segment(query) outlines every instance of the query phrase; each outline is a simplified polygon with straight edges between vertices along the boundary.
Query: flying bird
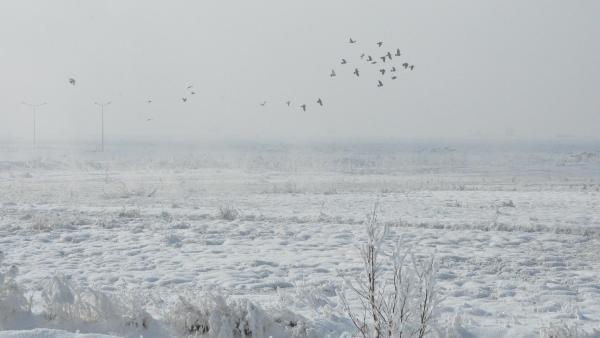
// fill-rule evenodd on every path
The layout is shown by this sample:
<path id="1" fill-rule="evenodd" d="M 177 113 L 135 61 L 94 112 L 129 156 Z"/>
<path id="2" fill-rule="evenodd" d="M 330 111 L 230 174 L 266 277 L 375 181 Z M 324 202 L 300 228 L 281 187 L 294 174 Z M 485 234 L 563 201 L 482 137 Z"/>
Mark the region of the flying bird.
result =
<path id="1" fill-rule="evenodd" d="M 396 77 L 395 75 L 390 78 L 393 80 L 397 79 L 397 75 Z"/>
<path id="2" fill-rule="evenodd" d="M 378 47 L 382 47 L 383 46 L 383 42 L 382 41 L 378 41 L 380 42 L 377 42 Z"/>
<path id="3" fill-rule="evenodd" d="M 77 81 L 73 78 L 69 78 L 69 80 L 68 80 L 71 85 L 75 86 L 76 82 Z"/>
<path id="4" fill-rule="evenodd" d="M 147 118 L 146 121 L 148 122 L 153 120 L 151 118 Z"/>
<path id="5" fill-rule="evenodd" d="M 392 59 L 392 55 L 391 52 L 387 51 L 389 52 L 386 54 L 389 60 L 390 59 L 391 60 Z"/>
<path id="6" fill-rule="evenodd" d="M 189 89 L 193 88 L 193 85 L 189 85 L 188 87 L 187 85 L 187 89 Z"/>
<path id="7" fill-rule="evenodd" d="M 390 72 L 396 72 L 396 67 L 395 66 L 391 68 Z"/>
<path id="8" fill-rule="evenodd" d="M 316 102 L 321 106 L 323 106 L 323 102 L 321 98 L 319 98 Z"/>
<path id="9" fill-rule="evenodd" d="M 286 101 L 287 106 L 290 106 L 291 102 L 292 101 L 287 100 L 289 101 Z"/>
<path id="10" fill-rule="evenodd" d="M 341 64 L 345 64 L 348 62 L 344 59 L 341 59 Z"/>
<path id="11" fill-rule="evenodd" d="M 360 76 L 358 68 L 355 68 L 354 73 L 358 78 Z"/>
<path id="12" fill-rule="evenodd" d="M 371 64 L 377 64 L 377 61 L 372 61 Z"/>
<path id="13" fill-rule="evenodd" d="M 407 63 L 403 63 L 402 65 L 406 70 L 408 68 L 409 64 Z"/>
<path id="14" fill-rule="evenodd" d="M 409 67 L 411 71 L 414 69 L 414 65 L 412 65 Z"/>
<path id="15" fill-rule="evenodd" d="M 330 72 L 330 77 L 335 77 L 336 75 L 335 70 L 332 69 L 331 74 Z"/>
<path id="16" fill-rule="evenodd" d="M 386 71 L 385 69 L 381 69 L 378 71 L 380 71 L 382 75 L 384 75 Z"/>
<path id="17" fill-rule="evenodd" d="M 401 53 L 399 47 L 396 51 L 395 56 L 399 56 L 397 57 L 401 56 Z"/>
<path id="18" fill-rule="evenodd" d="M 149 99 L 145 101 L 148 103 L 152 103 L 152 101 L 153 100 Z"/>
<path id="19" fill-rule="evenodd" d="M 384 62 L 386 62 L 386 56 L 382 56 L 382 57 L 379 58 Z"/>
<path id="20" fill-rule="evenodd" d="M 349 40 L 350 45 L 351 44 L 357 43 L 356 42 L 356 40 L 353 40 L 351 37 Z"/>
<path id="21" fill-rule="evenodd" d="M 367 59 L 368 62 L 369 60 L 369 62 L 373 60 L 371 56 L 369 55 Z"/>
<path id="22" fill-rule="evenodd" d="M 361 57 L 359 58 L 364 59 L 365 55 L 364 53 L 359 56 Z"/>
<path id="23" fill-rule="evenodd" d="M 185 97 L 182 98 L 183 103 L 186 103 L 188 99 Z"/>
<path id="24" fill-rule="evenodd" d="M 299 106 L 304 110 L 302 111 L 306 111 L 306 104 L 303 104 Z"/>
<path id="25" fill-rule="evenodd" d="M 197 93 L 195 91 L 191 91 L 190 93 L 191 95 L 195 95 Z"/>
<path id="26" fill-rule="evenodd" d="M 266 105 L 267 101 L 264 101 L 259 104 L 264 107 Z"/>
<path id="27" fill-rule="evenodd" d="M 377 87 L 383 87 L 383 84 L 381 80 L 378 80 L 378 84 Z"/>

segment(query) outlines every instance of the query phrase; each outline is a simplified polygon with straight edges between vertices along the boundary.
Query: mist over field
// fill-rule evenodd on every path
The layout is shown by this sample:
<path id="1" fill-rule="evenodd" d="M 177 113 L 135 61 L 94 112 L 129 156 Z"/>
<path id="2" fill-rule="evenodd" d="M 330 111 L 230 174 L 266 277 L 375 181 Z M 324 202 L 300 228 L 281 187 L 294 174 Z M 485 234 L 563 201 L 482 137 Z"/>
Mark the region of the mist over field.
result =
<path id="1" fill-rule="evenodd" d="M 540 337 L 600 337 L 600 65 L 600 3 L 591 1 L 347 1 L 119 1 L 1 1 L 0 7 L 0 337 L 22 338 L 207 337 L 243 338 Z"/>
<path id="2" fill-rule="evenodd" d="M 96 140 L 99 131 L 97 101 L 112 101 L 106 112 L 106 136 L 155 141 L 219 139 L 258 139 L 297 141 L 365 139 L 465 137 L 545 139 L 566 136 L 597 139 L 600 129 L 600 102 L 595 91 L 600 85 L 600 67 L 598 63 L 600 23 L 596 20 L 600 5 L 593 1 L 551 2 L 494 1 L 484 2 L 469 0 L 450 3 L 435 1 L 382 1 L 367 6 L 360 1 L 268 1 L 223 3 L 216 1 L 102 1 L 86 2 L 61 0 L 50 2 L 27 0 L 0 3 L 0 37 L 3 43 L 0 58 L 0 135 L 3 140 L 31 140 L 31 111 L 20 101 L 49 102 L 39 110 L 39 140 L 76 142 Z M 376 41 L 386 42 L 382 49 L 401 49 L 404 59 L 416 66 L 415 71 L 401 75 L 394 83 L 376 89 L 371 79 L 356 80 L 352 74 L 361 53 L 379 53 Z M 325 101 L 325 109 L 302 112 L 296 104 L 313 101 L 320 95 Z M 197 93 L 184 105 L 180 100 L 192 84 Z M 339 63 L 340 57 L 349 59 L 346 72 Z M 340 75 L 334 80 L 328 76 L 333 67 Z M 292 100 L 295 109 L 288 109 L 284 101 Z M 74 87 L 67 81 L 70 77 L 77 81 Z M 348 44 L 348 38 L 354 38 L 358 44 Z"/>

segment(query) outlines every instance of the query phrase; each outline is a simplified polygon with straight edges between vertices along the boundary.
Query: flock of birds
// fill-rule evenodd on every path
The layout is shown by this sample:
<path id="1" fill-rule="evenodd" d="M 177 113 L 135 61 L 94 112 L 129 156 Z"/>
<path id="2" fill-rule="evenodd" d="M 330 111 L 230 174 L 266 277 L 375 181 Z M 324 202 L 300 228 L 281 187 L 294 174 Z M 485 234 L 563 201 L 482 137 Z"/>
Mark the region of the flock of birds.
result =
<path id="1" fill-rule="evenodd" d="M 189 95 L 195 95 L 196 93 L 193 88 L 193 85 L 190 85 L 186 87 L 186 88 L 188 92 L 188 95 L 182 97 L 181 96 L 181 100 L 184 104 L 185 103 L 188 101 Z M 76 80 L 73 78 L 69 78 L 68 81 L 72 86 L 75 86 L 76 84 Z M 147 103 L 149 104 L 152 103 L 152 99 L 147 99 L 146 102 Z"/>
<path id="2" fill-rule="evenodd" d="M 374 44 L 378 47 L 378 54 L 373 53 L 361 52 L 357 60 L 367 66 L 376 70 L 379 76 L 376 83 L 376 87 L 380 88 L 384 86 L 385 77 L 387 73 L 390 80 L 396 80 L 398 77 L 398 72 L 404 70 L 414 71 L 415 66 L 406 62 L 397 65 L 394 61 L 403 56 L 399 48 L 394 51 L 385 50 L 381 53 L 384 43 L 383 41 L 379 41 Z M 364 69 L 362 65 L 349 66 L 348 58 L 341 58 L 340 65 L 344 70 L 350 68 L 349 70 L 356 78 L 360 78 Z M 193 85 L 188 85 L 186 88 L 187 93 L 180 98 L 182 103 L 187 103 L 190 97 L 196 94 Z M 297 106 L 305 112 L 308 110 L 308 103 L 302 103 Z M 324 107 L 324 100 L 319 96 L 315 101 L 320 107 Z M 329 74 L 329 77 L 335 78 L 339 75 L 334 67 Z M 77 84 L 75 78 L 69 78 L 68 81 L 73 87 Z M 356 45 L 358 41 L 350 37 L 348 43 L 352 45 Z M 286 100 L 285 103 L 288 107 L 292 107 L 292 100 Z M 266 100 L 259 103 L 262 108 L 268 105 Z M 152 104 L 152 99 L 147 99 L 146 104 Z M 153 119 L 147 118 L 148 123 Z"/>
<path id="3" fill-rule="evenodd" d="M 390 77 L 392 81 L 397 79 L 396 73 L 403 68 L 405 70 L 414 70 L 414 65 L 404 62 L 397 68 L 395 64 L 392 64 L 392 60 L 402 56 L 400 49 L 396 48 L 395 52 L 389 51 L 380 56 L 375 58 L 371 55 L 365 53 L 361 53 L 360 60 L 364 60 L 367 64 L 377 65 L 381 59 L 381 67 L 377 71 L 383 76 L 387 73 L 392 74 Z M 360 77 L 361 72 L 358 67 L 355 67 L 353 73 L 356 77 Z M 383 48 L 384 42 L 379 40 L 376 44 L 379 48 Z M 377 79 L 377 87 L 383 87 L 383 83 L 381 79 Z M 334 77 L 337 76 L 335 69 L 331 70 L 330 77 Z M 348 63 L 346 59 L 342 58 L 340 63 L 343 65 L 347 65 Z M 350 37 L 349 42 L 351 44 L 355 44 L 358 42 Z M 387 64 L 389 68 L 385 68 Z"/>
<path id="4" fill-rule="evenodd" d="M 196 91 L 194 89 L 193 85 L 188 85 L 186 88 L 187 92 L 186 95 L 185 95 L 180 98 L 182 103 L 184 103 L 188 102 L 190 96 L 196 95 Z M 68 78 L 68 83 L 73 86 L 75 86 L 77 82 L 75 78 Z M 145 102 L 148 104 L 150 104 L 153 102 L 151 98 L 147 98 Z M 146 118 L 147 123 L 148 122 L 152 121 L 152 118 Z"/>
<path id="5" fill-rule="evenodd" d="M 398 79 L 398 72 L 404 70 L 414 71 L 415 66 L 406 62 L 399 64 L 394 63 L 394 60 L 396 60 L 402 56 L 401 50 L 397 47 L 395 51 L 386 51 L 382 54 L 376 55 L 375 53 L 369 54 L 366 52 L 361 52 L 359 58 L 360 62 L 364 64 L 375 68 L 380 77 L 377 81 L 376 87 L 380 88 L 384 86 L 384 77 L 387 73 L 389 75 L 389 79 L 394 80 Z M 353 69 L 352 73 L 355 77 L 360 78 L 362 73 L 362 66 L 358 65 L 351 67 L 349 65 L 348 58 L 341 58 L 340 67 Z M 377 52 L 380 52 L 384 45 L 384 41 L 378 41 L 374 44 L 379 48 Z M 335 68 L 331 70 L 329 75 L 332 79 L 338 76 Z M 324 104 L 323 99 L 319 97 L 315 102 L 322 108 Z M 350 37 L 348 41 L 349 44 L 353 45 L 357 44 L 357 40 Z M 306 103 L 303 103 L 298 106 L 305 112 L 308 107 Z M 260 102 L 260 106 L 264 107 L 267 105 L 267 101 Z M 291 105 L 291 100 L 284 101 L 289 108 Z M 381 65 L 378 67 L 374 65 Z"/>

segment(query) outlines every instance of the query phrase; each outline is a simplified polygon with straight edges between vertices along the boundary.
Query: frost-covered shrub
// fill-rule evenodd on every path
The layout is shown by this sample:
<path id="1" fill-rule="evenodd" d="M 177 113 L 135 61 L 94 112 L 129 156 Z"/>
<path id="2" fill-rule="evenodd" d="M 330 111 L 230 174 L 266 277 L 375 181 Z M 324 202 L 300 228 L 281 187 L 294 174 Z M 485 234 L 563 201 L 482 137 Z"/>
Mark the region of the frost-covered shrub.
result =
<path id="1" fill-rule="evenodd" d="M 149 329 L 150 327 L 155 325 L 155 321 L 149 313 L 145 309 L 145 302 L 143 302 L 144 297 L 137 293 L 125 293 L 118 298 L 120 301 L 116 302 L 118 310 L 119 316 L 126 326 L 137 328 Z"/>
<path id="2" fill-rule="evenodd" d="M 95 224 L 100 227 L 107 229 L 112 229 L 121 227 L 121 223 L 116 219 L 112 217 L 108 216 L 102 216 L 104 217 L 100 217 L 97 219 Z"/>
<path id="3" fill-rule="evenodd" d="M 575 324 L 560 323 L 560 324 L 551 325 L 548 327 L 544 327 L 540 329 L 539 334 L 540 338 L 581 338 L 596 337 L 600 336 L 600 331 L 596 330 L 592 332 L 588 332 L 579 327 Z"/>
<path id="4" fill-rule="evenodd" d="M 217 293 L 205 293 L 201 295 L 190 297 L 179 296 L 177 300 L 164 316 L 167 323 L 175 332 L 179 336 L 237 338 L 278 336 L 289 337 L 305 337 L 310 336 L 308 326 L 303 318 L 288 311 L 279 309 L 276 314 L 272 315 L 247 299 L 237 299 L 227 298 Z"/>
<path id="5" fill-rule="evenodd" d="M 229 204 L 225 205 L 224 205 L 219 208 L 219 216 L 220 218 L 225 220 L 232 221 L 239 217 L 240 213 L 238 209 L 233 206 Z"/>
<path id="6" fill-rule="evenodd" d="M 432 256 L 430 260 L 420 261 L 413 255 L 408 254 L 402 250 L 401 243 L 397 243 L 391 255 L 386 255 L 382 246 L 388 231 L 388 227 L 379 223 L 377 219 L 377 204 L 369 216 L 366 223 L 367 240 L 360 249 L 363 266 L 361 274 L 353 280 L 347 279 L 344 288 L 339 294 L 341 302 L 347 314 L 356 328 L 360 336 L 381 338 L 396 337 L 417 337 L 422 338 L 432 330 L 433 312 L 438 303 L 438 296 L 436 286 L 436 278 L 437 264 Z M 347 297 L 347 290 L 357 299 L 360 306 L 358 311 L 353 308 Z M 381 268 L 385 265 L 392 268 L 387 271 Z M 387 258 L 381 259 L 380 255 Z"/>
<path id="7" fill-rule="evenodd" d="M 119 212 L 118 217 L 123 218 L 138 218 L 142 215 L 141 214 L 139 209 L 126 209 L 125 207 Z"/>
<path id="8" fill-rule="evenodd" d="M 295 182 L 291 181 L 287 181 L 280 184 L 273 184 L 270 190 L 267 189 L 262 193 L 286 194 L 297 194 L 302 192 Z"/>
<path id="9" fill-rule="evenodd" d="M 454 314 L 443 323 L 436 328 L 436 333 L 433 337 L 446 338 L 451 338 L 472 337 L 473 335 L 466 330 L 463 326 L 462 317 L 458 314 Z"/>
<path id="10" fill-rule="evenodd" d="M 49 232 L 55 229 L 56 225 L 56 217 L 50 217 L 46 215 L 35 215 L 32 219 L 31 225 L 31 229 L 36 231 L 45 232 Z"/>
<path id="11" fill-rule="evenodd" d="M 89 299 L 84 299 L 85 295 L 69 280 L 62 275 L 57 275 L 52 278 L 42 292 L 43 310 L 45 317 L 49 320 L 71 320 L 75 319 L 87 322 L 94 322 L 101 318 L 101 315 Z M 105 299 L 98 299 L 93 302 L 96 303 Z"/>
<path id="12" fill-rule="evenodd" d="M 91 220 L 71 215 L 71 214 L 63 212 L 57 212 L 47 213 L 44 212 L 33 215 L 27 215 L 26 217 L 31 220 L 31 229 L 36 231 L 47 232 L 53 231 L 59 229 L 64 229 L 73 230 L 78 228 L 82 225 L 91 224 Z"/>
<path id="13" fill-rule="evenodd" d="M 293 292 L 293 300 L 296 305 L 297 306 L 301 304 L 306 306 L 317 313 L 324 309 L 329 310 L 336 306 L 329 298 L 335 296 L 336 294 L 337 285 L 330 281 L 326 281 L 316 285 L 308 285 L 303 281 L 295 285 Z M 280 297 L 285 297 L 279 289 Z"/>
<path id="14" fill-rule="evenodd" d="M 18 274 L 18 268 L 13 265 L 5 272 L 0 271 L 0 329 L 4 326 L 3 323 L 8 323 L 13 316 L 20 314 L 30 314 L 31 306 L 30 300 L 25 297 L 24 292 L 17 283 L 16 278 Z M 0 250 L 0 265 L 2 262 L 4 257 L 2 252 Z"/>
<path id="15" fill-rule="evenodd" d="M 173 219 L 172 215 L 168 212 L 163 210 L 159 216 L 162 220 L 167 221 L 169 222 L 173 220 Z"/>
<path id="16" fill-rule="evenodd" d="M 165 241 L 167 245 L 173 247 L 178 248 L 182 246 L 183 245 L 182 240 L 179 236 L 172 232 L 169 232 L 165 237 Z"/>
<path id="17" fill-rule="evenodd" d="M 179 296 L 178 301 L 169 314 L 169 321 L 174 328 L 179 334 L 196 335 L 207 335 L 213 337 L 263 337 L 265 333 L 266 315 L 264 311 L 256 305 L 245 299 L 237 300 L 230 300 L 229 302 L 222 296 L 208 293 L 204 295 L 201 302 L 194 302 Z"/>
<path id="18" fill-rule="evenodd" d="M 86 288 L 80 288 L 69 279 L 62 275 L 55 275 L 42 292 L 42 314 L 47 320 L 62 323 L 89 323 L 102 324 L 113 329 L 124 329 L 128 327 L 133 328 L 147 329 L 154 320 L 145 310 L 139 297 L 133 296 L 117 296 Z"/>

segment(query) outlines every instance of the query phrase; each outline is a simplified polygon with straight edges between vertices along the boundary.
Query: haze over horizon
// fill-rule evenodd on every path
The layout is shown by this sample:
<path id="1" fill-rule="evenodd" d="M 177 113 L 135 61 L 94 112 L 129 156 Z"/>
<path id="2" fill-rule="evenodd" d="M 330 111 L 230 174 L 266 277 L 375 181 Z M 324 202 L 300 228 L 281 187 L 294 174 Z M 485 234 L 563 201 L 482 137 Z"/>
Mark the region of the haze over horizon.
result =
<path id="1" fill-rule="evenodd" d="M 219 1 L 90 1 L 7 1 L 0 3 L 0 74 L 0 140 L 29 142 L 32 133 L 31 110 L 20 102 L 49 102 L 38 111 L 38 139 L 42 142 L 98 139 L 98 108 L 93 101 L 113 101 L 105 112 L 107 138 L 126 138 L 158 141 L 216 139 L 318 140 L 465 137 L 551 138 L 557 135 L 596 139 L 600 133 L 600 66 L 597 62 L 600 50 L 600 3 L 591 1 L 499 1 L 483 2 L 467 0 L 449 3 L 437 1 L 384 1 L 369 5 L 359 1 L 316 1 L 286 2 L 276 1 L 236 2 L 236 10 Z M 415 71 L 403 73 L 395 82 L 378 89 L 368 81 L 358 81 L 338 61 L 343 57 L 354 63 L 362 51 L 374 51 L 378 40 L 384 41 L 387 49 L 401 48 L 404 58 L 415 65 Z M 322 96 L 326 107 L 313 106 L 305 112 L 285 106 L 285 100 L 310 103 Z M 185 105 L 180 100 L 191 84 L 197 93 Z M 341 75 L 336 79 L 328 77 L 332 67 Z M 359 42 L 355 45 L 347 44 L 350 36 Z M 69 77 L 77 80 L 75 87 L 68 83 Z"/>

